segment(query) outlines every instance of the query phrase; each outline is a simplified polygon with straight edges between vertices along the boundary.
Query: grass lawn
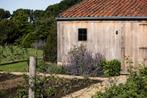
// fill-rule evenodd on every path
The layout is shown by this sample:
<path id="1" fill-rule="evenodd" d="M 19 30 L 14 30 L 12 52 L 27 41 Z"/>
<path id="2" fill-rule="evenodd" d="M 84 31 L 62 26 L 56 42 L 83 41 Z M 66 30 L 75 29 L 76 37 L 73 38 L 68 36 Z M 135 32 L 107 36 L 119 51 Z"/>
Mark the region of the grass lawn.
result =
<path id="1" fill-rule="evenodd" d="M 27 62 L 19 62 L 21 63 L 17 63 L 5 65 L 0 65 L 0 71 L 11 72 L 25 72 L 27 69 Z"/>

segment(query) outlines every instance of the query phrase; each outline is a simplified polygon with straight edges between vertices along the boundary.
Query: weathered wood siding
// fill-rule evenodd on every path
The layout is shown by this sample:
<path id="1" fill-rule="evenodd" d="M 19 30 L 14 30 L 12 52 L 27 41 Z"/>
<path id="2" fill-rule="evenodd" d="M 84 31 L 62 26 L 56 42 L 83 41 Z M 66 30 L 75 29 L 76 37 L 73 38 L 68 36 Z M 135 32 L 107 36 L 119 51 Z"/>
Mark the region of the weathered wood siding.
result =
<path id="1" fill-rule="evenodd" d="M 126 67 L 124 62 L 125 56 L 129 57 L 134 63 L 135 64 L 144 62 L 143 61 L 147 62 L 147 21 L 59 21 L 57 22 L 58 32 L 58 62 L 62 62 L 64 58 L 68 53 L 74 46 L 79 46 L 80 44 L 84 44 L 87 48 L 89 50 L 93 52 L 94 53 L 100 53 L 105 56 L 108 60 L 115 59 L 122 61 L 122 68 L 125 69 Z M 85 42 L 79 42 L 78 39 L 78 28 L 87 28 L 88 33 L 87 38 L 88 36 L 88 40 Z M 118 34 L 115 33 L 118 32 Z"/>

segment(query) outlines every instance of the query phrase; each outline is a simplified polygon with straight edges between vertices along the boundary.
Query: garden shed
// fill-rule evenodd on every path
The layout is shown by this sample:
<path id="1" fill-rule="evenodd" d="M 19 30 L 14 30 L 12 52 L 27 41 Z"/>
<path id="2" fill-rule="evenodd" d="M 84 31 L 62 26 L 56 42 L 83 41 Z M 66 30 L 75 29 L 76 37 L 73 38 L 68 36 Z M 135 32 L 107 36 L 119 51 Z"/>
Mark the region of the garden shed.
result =
<path id="1" fill-rule="evenodd" d="M 137 66 L 138 63 L 142 63 L 147 64 L 147 0 L 84 0 L 81 2 L 73 6 L 60 14 L 57 18 L 58 51 L 58 63 L 63 63 L 63 59 L 74 46 L 78 46 L 81 44 L 85 45 L 87 49 L 93 52 L 94 53 L 101 53 L 105 58 L 109 60 L 113 59 L 117 59 L 121 61 L 122 63 L 122 68 L 124 71 L 127 67 L 127 64 L 125 64 L 125 58 L 127 57 L 131 60 L 133 61 L 133 66 Z"/>

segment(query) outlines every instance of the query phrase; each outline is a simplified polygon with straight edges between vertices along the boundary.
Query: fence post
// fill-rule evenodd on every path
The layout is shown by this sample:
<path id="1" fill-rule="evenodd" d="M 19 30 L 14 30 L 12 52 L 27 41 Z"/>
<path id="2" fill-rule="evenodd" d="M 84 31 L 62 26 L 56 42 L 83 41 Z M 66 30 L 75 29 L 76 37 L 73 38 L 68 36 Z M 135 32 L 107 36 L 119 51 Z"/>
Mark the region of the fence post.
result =
<path id="1" fill-rule="evenodd" d="M 35 73 L 36 67 L 36 58 L 34 57 L 30 57 L 29 60 L 29 93 L 28 97 L 31 98 L 35 98 L 35 77 L 36 71 Z"/>

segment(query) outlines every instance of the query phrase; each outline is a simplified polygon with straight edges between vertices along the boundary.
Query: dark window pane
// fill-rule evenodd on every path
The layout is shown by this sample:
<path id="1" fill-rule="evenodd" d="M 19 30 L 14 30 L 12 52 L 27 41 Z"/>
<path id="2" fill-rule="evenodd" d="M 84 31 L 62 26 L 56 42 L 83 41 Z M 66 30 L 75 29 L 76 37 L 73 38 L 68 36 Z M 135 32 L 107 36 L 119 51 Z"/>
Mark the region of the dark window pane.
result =
<path id="1" fill-rule="evenodd" d="M 87 41 L 87 29 L 85 29 L 81 28 L 83 29 L 78 29 L 78 41 Z"/>

